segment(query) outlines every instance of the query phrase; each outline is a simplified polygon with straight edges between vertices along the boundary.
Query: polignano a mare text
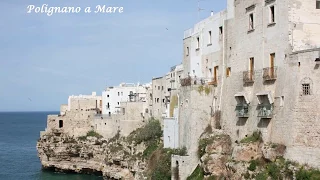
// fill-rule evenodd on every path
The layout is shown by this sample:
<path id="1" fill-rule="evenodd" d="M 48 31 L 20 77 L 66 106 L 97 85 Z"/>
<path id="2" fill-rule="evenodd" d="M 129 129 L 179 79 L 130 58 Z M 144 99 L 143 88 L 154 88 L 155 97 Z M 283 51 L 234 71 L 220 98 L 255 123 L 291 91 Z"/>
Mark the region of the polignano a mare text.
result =
<path id="1" fill-rule="evenodd" d="M 27 13 L 46 14 L 47 16 L 51 16 L 54 14 L 63 14 L 82 13 L 80 12 L 89 13 L 103 13 L 107 14 L 116 13 L 123 13 L 124 9 L 124 7 L 118 7 L 102 5 L 97 5 L 93 8 L 89 7 L 82 8 L 78 6 L 66 6 L 62 7 L 56 6 L 49 6 L 48 4 L 44 4 L 40 6 L 30 5 L 27 6 Z"/>

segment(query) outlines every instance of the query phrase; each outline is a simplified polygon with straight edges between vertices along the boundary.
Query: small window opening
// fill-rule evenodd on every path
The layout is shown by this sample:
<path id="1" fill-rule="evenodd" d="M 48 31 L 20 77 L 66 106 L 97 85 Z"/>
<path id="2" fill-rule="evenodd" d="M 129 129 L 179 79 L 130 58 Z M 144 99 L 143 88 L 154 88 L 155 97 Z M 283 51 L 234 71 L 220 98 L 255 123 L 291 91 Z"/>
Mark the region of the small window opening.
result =
<path id="1" fill-rule="evenodd" d="M 187 47 L 186 54 L 186 56 L 189 56 L 189 47 Z"/>
<path id="2" fill-rule="evenodd" d="M 270 23 L 275 23 L 275 8 L 276 7 L 272 6 L 270 8 Z"/>
<path id="3" fill-rule="evenodd" d="M 253 13 L 249 15 L 249 30 L 253 30 L 254 28 L 254 18 Z"/>
<path id="4" fill-rule="evenodd" d="M 211 39 L 212 39 L 211 35 L 211 31 L 209 31 L 209 43 L 207 44 L 211 44 L 212 43 Z"/>
<path id="5" fill-rule="evenodd" d="M 198 36 L 197 38 L 197 49 L 201 48 L 200 47 L 200 40 Z"/>
<path id="6" fill-rule="evenodd" d="M 317 0 L 316 3 L 316 9 L 320 9 L 320 0 Z"/>
<path id="7" fill-rule="evenodd" d="M 120 96 L 120 92 L 118 92 L 118 96 Z"/>
<path id="8" fill-rule="evenodd" d="M 311 95 L 310 88 L 310 84 L 302 84 L 302 89 L 303 95 Z"/>
<path id="9" fill-rule="evenodd" d="M 160 86 L 158 86 L 158 90 L 160 90 Z"/>
<path id="10" fill-rule="evenodd" d="M 298 64 L 299 68 L 301 64 L 300 63 L 299 61 Z"/>
<path id="11" fill-rule="evenodd" d="M 109 95 L 106 96 L 109 97 Z"/>
<path id="12" fill-rule="evenodd" d="M 226 76 L 229 77 L 230 77 L 231 73 L 231 67 L 228 67 L 226 71 Z"/>
<path id="13" fill-rule="evenodd" d="M 219 38 L 221 41 L 223 34 L 223 27 L 221 25 L 219 28 Z"/>
<path id="14" fill-rule="evenodd" d="M 163 92 L 164 88 L 162 85 L 162 90 Z"/>
<path id="15" fill-rule="evenodd" d="M 63 126 L 63 120 L 59 120 L 59 128 L 62 128 Z"/>
<path id="16" fill-rule="evenodd" d="M 280 107 L 283 107 L 284 105 L 284 96 L 281 96 L 280 103 Z"/>

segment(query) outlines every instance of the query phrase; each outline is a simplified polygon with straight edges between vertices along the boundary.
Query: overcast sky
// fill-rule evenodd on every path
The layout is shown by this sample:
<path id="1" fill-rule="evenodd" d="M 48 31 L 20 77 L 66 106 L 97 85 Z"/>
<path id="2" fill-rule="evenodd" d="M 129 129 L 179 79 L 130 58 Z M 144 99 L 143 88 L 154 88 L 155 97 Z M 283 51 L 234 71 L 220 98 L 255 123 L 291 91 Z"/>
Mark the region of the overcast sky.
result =
<path id="1" fill-rule="evenodd" d="M 66 0 L 42 0 L 40 4 L 38 0 L 0 0 L 0 7 L 0 84 L 0 111 L 38 111 L 59 110 L 60 104 L 67 103 L 68 95 L 89 94 L 95 90 L 100 96 L 103 89 L 107 86 L 117 85 L 122 82 L 145 83 L 150 82 L 152 78 L 164 75 L 173 66 L 182 62 L 183 39 L 183 31 L 193 26 L 197 21 L 209 16 L 211 10 L 217 12 L 226 8 L 226 0 L 206 0 L 200 2 L 200 7 L 206 10 L 201 11 L 199 19 L 197 11 L 197 0 Z M 120 14 L 87 14 L 83 13 L 75 14 L 54 14 L 50 17 L 45 14 L 26 13 L 28 5 L 40 6 L 45 3 L 51 6 L 79 6 L 83 8 L 90 6 L 94 10 L 96 5 L 117 6 L 124 6 L 124 12 Z"/>

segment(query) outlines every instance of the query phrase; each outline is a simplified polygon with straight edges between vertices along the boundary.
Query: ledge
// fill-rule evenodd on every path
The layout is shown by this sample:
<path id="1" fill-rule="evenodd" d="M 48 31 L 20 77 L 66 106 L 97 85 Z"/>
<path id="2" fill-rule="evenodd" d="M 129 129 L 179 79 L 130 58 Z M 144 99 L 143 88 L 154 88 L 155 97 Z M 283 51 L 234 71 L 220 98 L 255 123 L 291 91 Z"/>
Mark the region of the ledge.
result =
<path id="1" fill-rule="evenodd" d="M 212 43 L 208 43 L 210 44 L 207 44 L 207 46 L 212 46 Z"/>
<path id="2" fill-rule="evenodd" d="M 201 48 L 197 48 L 196 50 L 195 48 L 195 51 L 199 51 L 200 49 Z"/>
<path id="3" fill-rule="evenodd" d="M 250 29 L 252 30 L 248 30 L 247 34 L 254 32 L 255 29 Z"/>
<path id="4" fill-rule="evenodd" d="M 272 23 L 270 23 L 266 26 L 268 27 L 272 27 L 276 25 L 276 23 L 274 22 Z"/>

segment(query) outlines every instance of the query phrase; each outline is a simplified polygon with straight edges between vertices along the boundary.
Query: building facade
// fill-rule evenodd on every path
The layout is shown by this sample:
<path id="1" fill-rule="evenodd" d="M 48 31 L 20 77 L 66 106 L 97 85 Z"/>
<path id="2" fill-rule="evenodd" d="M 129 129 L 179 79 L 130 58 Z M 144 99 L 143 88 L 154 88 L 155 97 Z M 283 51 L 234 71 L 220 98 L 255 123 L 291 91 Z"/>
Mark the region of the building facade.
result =
<path id="1" fill-rule="evenodd" d="M 198 139 L 208 123 L 229 133 L 233 142 L 238 141 L 257 130 L 261 131 L 264 142 L 270 142 L 284 144 L 287 148 L 285 156 L 289 159 L 314 166 L 320 167 L 320 144 L 319 137 L 316 132 L 320 131 L 319 121 L 320 115 L 318 111 L 320 92 L 320 70 L 319 66 L 320 50 L 320 17 L 320 10 L 316 5 L 316 0 L 296 1 L 280 0 L 268 0 L 264 1 L 252 0 L 245 1 L 235 0 L 228 0 L 227 10 L 217 13 L 198 23 L 191 29 L 184 32 L 183 46 L 184 50 L 183 63 L 184 75 L 179 92 L 179 147 L 187 147 L 189 165 L 191 169 L 185 171 L 184 175 L 188 175 L 198 163 L 196 154 Z M 198 91 L 201 87 L 210 89 L 206 95 Z M 176 160 L 184 161 L 184 157 L 176 157 Z M 203 78 L 204 82 L 198 83 L 198 78 Z"/>

